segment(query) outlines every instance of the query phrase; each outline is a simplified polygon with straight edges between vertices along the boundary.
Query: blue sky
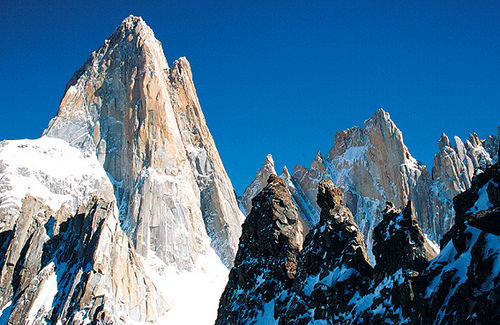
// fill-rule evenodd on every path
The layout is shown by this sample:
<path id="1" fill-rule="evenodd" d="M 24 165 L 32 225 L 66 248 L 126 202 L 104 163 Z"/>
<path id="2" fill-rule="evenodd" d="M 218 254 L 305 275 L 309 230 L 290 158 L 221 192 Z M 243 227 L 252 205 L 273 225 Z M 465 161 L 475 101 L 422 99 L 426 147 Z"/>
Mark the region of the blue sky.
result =
<path id="1" fill-rule="evenodd" d="M 190 60 L 200 102 L 226 168 L 239 194 L 252 179 L 267 153 L 272 153 L 279 169 L 286 164 L 291 170 L 295 164 L 309 165 L 318 149 L 327 154 L 336 132 L 362 123 L 382 106 L 403 132 L 405 142 L 415 158 L 431 166 L 441 132 L 465 138 L 472 131 L 483 137 L 495 133 L 500 122 L 500 1 L 280 1 L 169 1 L 143 1 L 140 5 L 127 1 L 109 1 L 99 4 L 83 1 L 0 1 L 0 60 L 2 67 L 0 86 L 2 122 L 0 139 L 37 138 L 55 114 L 66 84 L 71 76 L 129 14 L 142 15 L 162 43 L 168 62 L 184 55 Z"/>

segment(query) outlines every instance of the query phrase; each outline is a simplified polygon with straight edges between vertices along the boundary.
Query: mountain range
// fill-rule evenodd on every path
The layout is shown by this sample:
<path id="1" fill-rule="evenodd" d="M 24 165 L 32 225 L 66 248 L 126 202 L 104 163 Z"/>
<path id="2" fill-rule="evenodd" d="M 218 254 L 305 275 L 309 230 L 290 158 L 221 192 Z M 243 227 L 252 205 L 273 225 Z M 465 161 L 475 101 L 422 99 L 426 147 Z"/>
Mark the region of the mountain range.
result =
<path id="1" fill-rule="evenodd" d="M 499 194 L 498 149 L 500 135 L 481 139 L 474 133 L 464 142 L 455 136 L 453 146 L 443 133 L 431 171 L 412 157 L 390 115 L 381 108 L 361 126 L 338 132 L 328 155 L 317 154 L 309 168 L 296 166 L 291 175 L 286 166 L 278 177 L 271 154 L 265 157 L 264 164 L 241 196 L 236 196 L 200 107 L 189 62 L 183 57 L 168 65 L 161 44 L 142 18 L 129 15 L 68 82 L 57 113 L 39 139 L 0 141 L 0 324 L 271 324 L 407 322 L 487 323 L 499 315 Z"/>

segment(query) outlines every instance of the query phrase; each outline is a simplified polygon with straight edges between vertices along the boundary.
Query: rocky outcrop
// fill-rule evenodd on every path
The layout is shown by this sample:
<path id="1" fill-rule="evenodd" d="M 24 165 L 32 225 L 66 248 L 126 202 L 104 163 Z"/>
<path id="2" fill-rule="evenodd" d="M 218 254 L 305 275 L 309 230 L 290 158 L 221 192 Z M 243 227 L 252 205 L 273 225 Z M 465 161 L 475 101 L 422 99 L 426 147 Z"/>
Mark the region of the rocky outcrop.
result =
<path id="1" fill-rule="evenodd" d="M 126 19 L 73 77 L 68 84 L 57 115 L 50 123 L 44 134 L 51 137 L 62 138 L 89 156 L 95 155 L 113 181 L 123 227 L 139 253 L 145 257 L 151 251 L 168 264 L 175 264 L 181 271 L 194 269 L 199 256 L 210 254 L 210 243 L 225 263 L 230 267 L 235 254 L 243 217 L 238 208 L 231 184 L 224 170 L 213 141 L 207 127 L 196 96 L 189 65 L 185 59 L 180 59 L 169 69 L 160 43 L 155 37 L 153 32 L 140 17 L 131 16 Z"/>
<path id="2" fill-rule="evenodd" d="M 333 185 L 332 180 L 326 179 L 319 183 L 317 203 L 321 208 L 321 215 L 319 223 L 314 226 L 308 234 L 304 242 L 304 248 L 300 253 L 296 279 L 290 292 L 281 295 L 282 304 L 288 306 L 287 310 L 279 316 L 279 324 L 305 324 L 323 320 L 340 320 L 350 313 L 353 306 L 351 302 L 355 296 L 365 294 L 369 286 L 372 272 L 366 246 L 363 235 L 355 223 L 352 215 L 348 208 L 343 203 L 341 191 Z"/>
<path id="3" fill-rule="evenodd" d="M 13 230 L 1 233 L 2 243 L 0 259 L 0 306 L 2 323 L 9 324 L 85 324 L 89 323 L 124 324 L 134 321 L 144 322 L 158 320 L 166 311 L 165 302 L 145 272 L 131 242 L 121 230 L 115 211 L 114 204 L 93 196 L 86 207 L 81 207 L 76 214 L 72 215 L 64 208 L 55 213 L 48 207 L 33 197 L 25 196 L 19 217 Z"/>
<path id="4" fill-rule="evenodd" d="M 383 212 L 383 220 L 374 228 L 374 241 L 373 252 L 376 262 L 376 271 L 385 275 L 394 273 L 399 269 L 420 271 L 425 268 L 430 260 L 437 256 L 438 251 L 428 239 L 420 227 L 416 218 L 416 212 L 413 204 L 410 200 L 402 211 L 395 208 L 393 202 L 387 202 L 387 206 Z"/>
<path id="5" fill-rule="evenodd" d="M 454 203 L 456 215 L 454 225 L 441 242 L 441 253 L 421 275 L 426 285 L 421 293 L 423 302 L 422 307 L 423 322 L 432 322 L 459 324 L 465 323 L 482 324 L 491 324 L 496 322 L 500 316 L 500 237 L 499 225 L 500 221 L 500 164 L 496 164 L 474 177 L 470 189 L 454 197 Z"/>
<path id="6" fill-rule="evenodd" d="M 260 313 L 246 315 L 245 319 L 238 319 L 242 323 L 253 323 L 262 319 L 267 324 L 384 324 L 388 323 L 409 324 L 470 324 L 494 324 L 500 315 L 500 230 L 498 226 L 500 218 L 500 167 L 498 163 L 475 175 L 471 182 L 470 189 L 455 197 L 454 203 L 456 214 L 455 224 L 442 240 L 440 253 L 425 235 L 417 220 L 416 210 L 410 200 L 403 209 L 396 209 L 390 201 L 383 212 L 382 221 L 375 227 L 373 248 L 376 264 L 373 269 L 370 265 L 362 234 L 348 209 L 344 206 L 340 190 L 334 186 L 331 180 L 322 180 L 319 185 L 317 202 L 321 208 L 320 221 L 309 232 L 297 257 L 298 263 L 295 277 L 290 285 L 273 286 Z M 236 266 L 244 276 L 251 276 L 253 272 L 245 273 L 245 266 L 255 260 L 237 260 Z M 239 287 L 238 293 L 248 300 L 256 298 L 251 293 L 254 288 Z M 259 287 L 266 287 L 266 278 L 259 278 Z M 225 308 L 230 300 L 221 300 L 220 310 Z"/>
<path id="7" fill-rule="evenodd" d="M 86 202 L 95 194 L 109 201 L 114 200 L 113 187 L 106 174 L 95 157 L 86 157 L 77 149 L 72 147 L 65 141 L 58 139 L 43 137 L 36 140 L 7 140 L 0 142 L 0 231 L 12 230 L 20 213 L 23 198 L 28 193 L 50 207 L 55 212 L 63 206 L 74 214 L 81 203 Z"/>
<path id="8" fill-rule="evenodd" d="M 294 169 L 292 177 L 293 183 L 296 184 L 296 191 L 300 194 L 301 198 L 299 201 L 303 201 L 305 203 L 302 209 L 304 215 L 310 226 L 312 226 L 319 221 L 320 212 L 320 208 L 316 201 L 318 186 L 319 183 L 322 179 L 329 178 L 329 174 L 320 152 L 318 151 L 313 161 L 308 169 L 298 165 Z"/>
<path id="9" fill-rule="evenodd" d="M 283 180 L 276 175 L 270 174 L 267 185 L 252 201 L 253 206 L 242 227 L 242 235 L 234 266 L 230 273 L 228 283 L 224 292 L 221 297 L 216 324 L 254 324 L 259 321 L 267 322 L 269 317 L 274 318 L 275 310 L 275 300 L 279 293 L 290 286 L 297 273 L 297 256 L 302 247 L 303 237 L 297 209 Z"/>
<path id="10" fill-rule="evenodd" d="M 452 201 L 455 196 L 469 188 L 474 174 L 482 171 L 493 164 L 497 158 L 496 151 L 493 155 L 493 147 L 497 147 L 497 141 L 495 137 L 489 137 L 485 140 L 480 140 L 476 133 L 470 135 L 468 140 L 464 143 L 459 137 L 454 137 L 455 146 L 452 146 L 447 136 L 443 133 L 438 144 L 439 150 L 434 159 L 434 165 L 432 171 L 432 177 L 434 181 L 434 186 L 439 190 L 432 192 L 436 196 L 442 196 L 442 205 L 436 205 L 436 213 L 443 218 L 442 222 L 445 230 L 450 229 L 454 214 Z"/>
<path id="11" fill-rule="evenodd" d="M 364 296 L 359 297 L 354 303 L 353 312 L 347 319 L 353 319 L 355 323 L 397 323 L 401 324 L 418 323 L 419 317 L 415 312 L 420 302 L 417 291 L 421 283 L 418 275 L 428 266 L 430 261 L 437 256 L 438 250 L 426 236 L 417 221 L 414 206 L 410 200 L 403 210 L 395 208 L 393 202 L 388 202 L 383 212 L 382 221 L 374 228 L 374 236 L 373 251 L 376 263 L 370 285 Z"/>

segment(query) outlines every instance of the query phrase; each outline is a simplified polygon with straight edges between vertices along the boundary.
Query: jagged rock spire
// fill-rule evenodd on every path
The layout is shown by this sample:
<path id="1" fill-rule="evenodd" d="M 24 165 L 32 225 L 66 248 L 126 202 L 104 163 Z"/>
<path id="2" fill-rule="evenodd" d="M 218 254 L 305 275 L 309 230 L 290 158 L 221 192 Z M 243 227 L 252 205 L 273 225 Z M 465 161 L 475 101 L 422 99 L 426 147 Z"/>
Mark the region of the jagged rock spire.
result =
<path id="1" fill-rule="evenodd" d="M 235 255 L 243 217 L 239 210 L 235 195 L 203 116 L 196 94 L 189 64 L 185 58 L 181 58 L 169 69 L 161 44 L 155 37 L 153 32 L 140 17 L 129 16 L 88 60 L 69 82 L 57 114 L 43 134 L 53 137 L 62 138 L 89 155 L 96 155 L 113 182 L 124 229 L 132 239 L 139 253 L 145 256 L 152 252 L 167 263 L 174 263 L 179 269 L 192 270 L 200 255 L 207 255 L 213 247 L 227 266 L 231 266 Z"/>
<path id="2" fill-rule="evenodd" d="M 268 179 L 270 175 L 277 175 L 275 168 L 274 162 L 273 158 L 271 154 L 267 154 L 264 160 L 262 168 L 258 170 L 254 179 L 247 187 L 244 192 L 242 196 L 241 202 L 245 211 L 248 216 L 252 207 L 252 200 L 266 185 Z"/>
<path id="3" fill-rule="evenodd" d="M 387 206 L 383 212 L 383 220 L 375 227 L 373 252 L 376 260 L 376 269 L 380 272 L 386 274 L 392 274 L 400 268 L 407 270 L 422 270 L 428 263 L 433 258 L 439 253 L 432 246 L 419 225 L 416 216 L 415 207 L 410 200 L 402 211 L 395 208 L 393 202 L 387 202 Z"/>
<path id="4" fill-rule="evenodd" d="M 341 191 L 333 185 L 332 180 L 326 179 L 320 182 L 318 187 L 318 204 L 321 208 L 321 218 L 318 224 L 311 229 L 304 242 L 304 248 L 299 255 L 299 263 L 296 280 L 291 293 L 283 295 L 277 306 L 287 306 L 286 310 L 278 314 L 280 318 L 280 324 L 304 324 L 316 320 L 330 321 L 342 314 L 349 312 L 353 307 L 350 302 L 353 297 L 365 293 L 369 285 L 372 271 L 369 260 L 363 234 L 354 222 L 353 216 L 343 203 Z"/>
<path id="5" fill-rule="evenodd" d="M 156 321 L 167 311 L 166 303 L 156 287 L 148 277 L 129 240 L 120 229 L 113 202 L 108 202 L 93 196 L 86 206 L 82 206 L 74 216 L 64 209 L 54 212 L 35 198 L 26 195 L 16 227 L 11 231 L 0 233 L 2 244 L 0 251 L 0 306 L 2 310 L 2 319 L 11 324 L 49 323 L 54 324 L 77 324 L 96 323 L 119 324 Z"/>
<path id="6" fill-rule="evenodd" d="M 296 274 L 297 256 L 302 247 L 303 242 L 301 225 L 297 209 L 283 180 L 276 175 L 271 174 L 268 179 L 268 183 L 252 201 L 252 208 L 242 227 L 242 234 L 234 267 L 230 272 L 228 284 L 221 298 L 216 324 L 255 324 L 265 311 L 268 304 L 274 304 L 273 301 L 284 288 L 289 288 Z"/>

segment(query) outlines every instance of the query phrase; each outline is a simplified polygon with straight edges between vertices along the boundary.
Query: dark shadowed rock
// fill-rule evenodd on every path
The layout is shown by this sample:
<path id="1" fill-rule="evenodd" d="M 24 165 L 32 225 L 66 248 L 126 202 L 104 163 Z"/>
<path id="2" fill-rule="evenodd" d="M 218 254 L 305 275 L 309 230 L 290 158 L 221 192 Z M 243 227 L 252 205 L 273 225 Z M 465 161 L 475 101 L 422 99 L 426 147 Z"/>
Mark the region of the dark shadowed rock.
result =
<path id="1" fill-rule="evenodd" d="M 363 234 L 355 223 L 351 212 L 343 203 L 341 191 L 329 179 L 321 180 L 318 188 L 317 201 L 321 208 L 320 221 L 308 234 L 304 242 L 304 248 L 299 255 L 299 263 L 296 280 L 290 294 L 280 297 L 289 307 L 280 319 L 280 324 L 301 324 L 310 322 L 314 320 L 330 320 L 337 316 L 337 322 L 353 308 L 350 302 L 354 295 L 365 293 L 370 281 L 372 271 Z"/>
<path id="2" fill-rule="evenodd" d="M 377 273 L 388 274 L 392 274 L 402 267 L 405 270 L 415 270 L 419 271 L 426 267 L 431 259 L 435 257 L 438 253 L 431 245 L 417 221 L 415 209 L 413 204 L 410 200 L 403 211 L 395 208 L 393 203 L 387 201 L 387 205 L 383 213 L 383 220 L 374 228 L 374 242 L 373 251 L 376 261 L 376 265 L 375 269 Z"/>
<path id="3" fill-rule="evenodd" d="M 497 163 L 474 177 L 470 189 L 458 195 L 454 199 L 454 203 L 456 214 L 456 224 L 461 227 L 465 222 L 484 231 L 500 235 L 500 208 L 500 165 Z"/>
<path id="4" fill-rule="evenodd" d="M 420 305 L 423 322 L 434 322 L 450 324 L 496 324 L 500 318 L 500 235 L 499 231 L 500 219 L 500 206 L 498 200 L 498 190 L 500 182 L 500 173 L 499 162 L 473 177 L 470 189 L 454 197 L 456 216 L 455 224 L 450 231 L 446 234 L 441 242 L 441 253 L 423 273 L 421 278 L 426 284 L 425 289 L 420 294 L 422 301 Z"/>
<path id="5" fill-rule="evenodd" d="M 383 213 L 382 221 L 375 227 L 373 252 L 377 263 L 373 270 L 369 264 L 363 237 L 350 212 L 344 205 L 341 192 L 327 179 L 319 183 L 317 201 L 321 208 L 320 221 L 308 233 L 297 259 L 298 263 L 295 278 L 285 277 L 285 281 L 276 281 L 278 277 L 262 276 L 262 269 L 269 270 L 278 265 L 273 257 L 268 257 L 267 262 L 260 261 L 259 268 L 253 268 L 257 259 L 250 255 L 238 261 L 236 265 L 246 277 L 241 282 L 240 286 L 232 289 L 236 294 L 221 301 L 221 308 L 231 307 L 234 318 L 219 318 L 218 324 L 254 323 L 260 320 L 266 324 L 392 324 L 496 324 L 500 318 L 500 238 L 496 230 L 500 223 L 498 197 L 500 169 L 497 164 L 474 177 L 471 189 L 455 198 L 457 221 L 441 242 L 442 251 L 436 256 L 437 250 L 424 234 L 416 218 L 415 208 L 410 200 L 402 211 L 389 202 Z M 281 249 L 275 249 L 271 242 L 266 254 L 282 254 Z M 248 313 L 249 302 L 260 307 L 252 314 Z M 245 318 L 236 318 L 240 311 L 245 314 Z M 251 277 L 257 273 L 257 280 Z"/>
<path id="6" fill-rule="evenodd" d="M 278 294 L 291 286 L 292 282 L 296 275 L 297 261 L 297 256 L 302 247 L 303 238 L 297 208 L 291 197 L 283 180 L 272 173 L 269 177 L 267 186 L 252 200 L 252 209 L 243 225 L 238 252 L 235 261 L 235 265 L 230 273 L 228 283 L 224 292 L 221 297 L 216 324 L 253 324 L 270 313 L 274 316 L 274 301 Z"/>

